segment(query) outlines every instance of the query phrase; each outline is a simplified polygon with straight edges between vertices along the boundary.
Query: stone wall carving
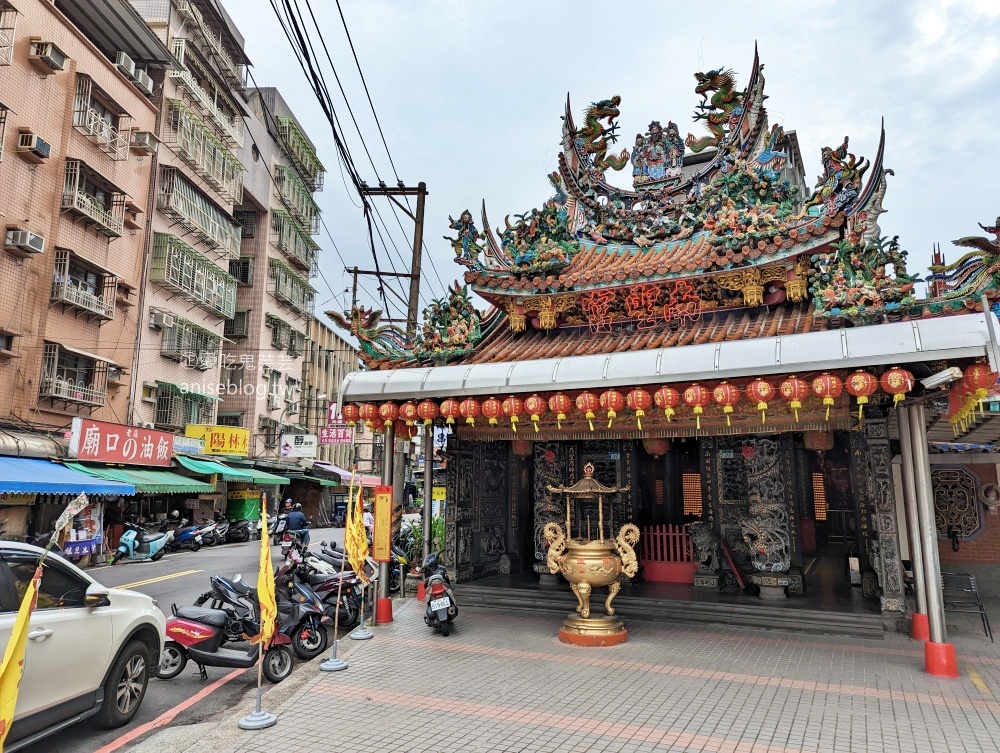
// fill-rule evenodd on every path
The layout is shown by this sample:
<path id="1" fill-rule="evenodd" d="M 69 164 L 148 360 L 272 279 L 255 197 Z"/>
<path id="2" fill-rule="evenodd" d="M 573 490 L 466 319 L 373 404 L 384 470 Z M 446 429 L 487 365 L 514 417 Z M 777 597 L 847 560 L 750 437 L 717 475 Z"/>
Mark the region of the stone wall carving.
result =
<path id="1" fill-rule="evenodd" d="M 983 520 L 981 506 L 977 493 L 977 478 L 963 467 L 938 467 L 932 469 L 931 475 L 934 498 L 935 524 L 939 538 L 948 538 L 952 530 L 962 538 L 974 535 L 982 528 Z"/>
<path id="2" fill-rule="evenodd" d="M 560 486 L 570 481 L 565 478 L 566 460 L 565 445 L 557 442 L 537 442 L 533 448 L 534 476 L 533 516 L 534 522 L 534 553 L 536 560 L 544 561 L 546 557 L 546 542 L 544 536 L 544 525 L 550 522 L 561 522 L 565 515 L 562 501 L 554 494 L 548 491 L 548 486 Z"/>

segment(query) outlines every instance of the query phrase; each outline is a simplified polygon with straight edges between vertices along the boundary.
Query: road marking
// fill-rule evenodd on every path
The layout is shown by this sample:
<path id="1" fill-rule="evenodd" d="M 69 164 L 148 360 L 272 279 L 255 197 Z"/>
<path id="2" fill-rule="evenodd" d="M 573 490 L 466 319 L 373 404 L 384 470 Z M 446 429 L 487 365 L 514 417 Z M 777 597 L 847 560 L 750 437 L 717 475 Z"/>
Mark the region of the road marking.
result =
<path id="1" fill-rule="evenodd" d="M 111 753 L 148 732 L 171 723 L 177 715 L 203 699 L 225 684 L 247 672 L 247 669 L 237 669 L 221 678 L 155 719 L 131 730 L 100 748 L 93 753 Z"/>
<path id="2" fill-rule="evenodd" d="M 129 589 L 162 581 L 184 576 L 204 572 L 200 569 L 193 569 L 176 573 L 161 576 L 114 587 L 114 588 Z"/>
<path id="3" fill-rule="evenodd" d="M 992 693 L 980 675 L 973 667 L 966 665 L 966 670 L 972 682 L 982 695 L 989 697 L 992 697 Z"/>

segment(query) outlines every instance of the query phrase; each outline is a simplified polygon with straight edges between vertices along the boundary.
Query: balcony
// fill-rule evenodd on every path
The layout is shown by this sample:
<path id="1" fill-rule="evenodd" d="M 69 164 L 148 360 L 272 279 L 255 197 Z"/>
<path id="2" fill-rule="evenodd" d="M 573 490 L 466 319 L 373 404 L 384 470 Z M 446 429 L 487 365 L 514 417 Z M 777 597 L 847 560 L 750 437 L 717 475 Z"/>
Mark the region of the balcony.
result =
<path id="1" fill-rule="evenodd" d="M 195 37 L 203 46 L 205 52 L 216 61 L 225 80 L 234 88 L 242 90 L 245 86 L 244 65 L 236 63 L 225 48 L 221 34 L 217 34 L 213 28 L 206 22 L 201 13 L 191 0 L 176 0 L 179 14 L 190 21 L 195 31 Z"/>
<path id="2" fill-rule="evenodd" d="M 17 10 L 5 0 L 0 0 L 0 65 L 10 65 L 13 58 L 14 41 L 16 26 L 17 14 Z"/>
<path id="3" fill-rule="evenodd" d="M 96 110 L 92 108 L 88 108 L 74 113 L 74 127 L 97 144 L 99 148 L 110 156 L 112 160 L 118 161 L 127 160 L 129 153 L 130 130 L 120 130 L 114 125 L 109 122 Z"/>
<path id="4" fill-rule="evenodd" d="M 224 199 L 235 204 L 242 203 L 244 169 L 239 161 L 212 132 L 193 110 L 180 100 L 168 99 L 167 119 L 163 133 L 163 142 L 201 177 L 207 181 Z"/>
<path id="5" fill-rule="evenodd" d="M 91 354 L 75 350 L 53 343 L 46 343 L 43 356 L 42 374 L 39 387 L 39 398 L 94 407 L 100 407 L 106 404 L 107 368 L 109 363 Z"/>
<path id="6" fill-rule="evenodd" d="M 315 290 L 293 269 L 282 261 L 271 258 L 269 262 L 269 273 L 274 285 L 269 291 L 278 300 L 286 304 L 301 315 L 308 318 L 312 315 L 314 306 Z"/>
<path id="7" fill-rule="evenodd" d="M 311 192 L 303 183 L 293 168 L 283 165 L 276 165 L 274 172 L 275 192 L 277 197 L 282 200 L 291 214 L 311 236 L 319 231 L 320 211 L 312 196 Z"/>
<path id="8" fill-rule="evenodd" d="M 181 88 L 192 103 L 217 126 L 224 141 L 231 146 L 243 147 L 245 134 L 245 124 L 236 106 L 222 91 L 217 89 L 214 95 L 208 92 L 200 83 L 189 67 L 169 70 L 168 74 Z M 186 66 L 195 64 L 192 58 L 186 55 L 186 39 L 175 39 L 174 44 L 174 54 Z M 219 100 L 227 103 L 230 114 L 218 105 Z"/>
<path id="9" fill-rule="evenodd" d="M 313 192 L 322 190 L 324 181 L 325 169 L 319 160 L 313 148 L 292 118 L 278 116 L 277 120 L 279 137 L 290 160 L 296 168 L 306 186 Z"/>
<path id="10" fill-rule="evenodd" d="M 200 370 L 207 370 L 218 365 L 222 339 L 218 335 L 183 318 L 177 318 L 174 325 L 164 331 L 161 343 L 161 356 Z"/>
<path id="11" fill-rule="evenodd" d="M 200 395 L 171 384 L 163 382 L 157 382 L 155 422 L 157 428 L 163 430 L 181 430 L 189 423 L 212 424 L 216 399 L 208 396 Z"/>
<path id="12" fill-rule="evenodd" d="M 163 167 L 160 174 L 160 188 L 158 200 L 158 208 L 174 219 L 183 227 L 212 249 L 219 250 L 225 259 L 239 259 L 241 228 L 199 190 L 186 180 L 176 168 Z"/>
<path id="13" fill-rule="evenodd" d="M 237 281 L 197 251 L 173 235 L 155 233 L 150 279 L 210 312 L 228 319 L 234 317 Z"/>
<path id="14" fill-rule="evenodd" d="M 272 210 L 272 243 L 294 264 L 312 276 L 317 273 L 317 258 L 319 247 L 291 215 L 283 210 Z"/>

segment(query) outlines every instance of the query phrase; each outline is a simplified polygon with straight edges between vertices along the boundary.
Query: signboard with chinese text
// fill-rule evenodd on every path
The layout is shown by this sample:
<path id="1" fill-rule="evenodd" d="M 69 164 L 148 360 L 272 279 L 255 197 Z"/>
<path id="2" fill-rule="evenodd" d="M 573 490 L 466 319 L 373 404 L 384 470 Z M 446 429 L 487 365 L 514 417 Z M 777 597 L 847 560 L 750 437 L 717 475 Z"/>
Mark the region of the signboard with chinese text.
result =
<path id="1" fill-rule="evenodd" d="M 110 463 L 170 467 L 173 450 L 173 435 L 167 432 L 76 417 L 72 422 L 69 447 L 69 456 L 76 459 Z"/>
<path id="2" fill-rule="evenodd" d="M 14 493 L 4 492 L 0 494 L 0 505 L 8 506 L 19 505 L 30 505 L 34 503 L 36 494 L 32 493 Z"/>
<path id="3" fill-rule="evenodd" d="M 339 406 L 337 402 L 328 402 L 327 407 L 327 423 L 331 425 L 336 424 L 342 421 Z"/>
<path id="4" fill-rule="evenodd" d="M 446 491 L 447 491 L 445 486 L 434 486 L 432 489 L 432 500 L 436 500 L 441 501 L 446 500 Z"/>
<path id="5" fill-rule="evenodd" d="M 190 437 L 186 436 L 174 435 L 174 452 L 192 455 L 199 455 L 204 453 L 206 443 L 204 439 Z"/>
<path id="6" fill-rule="evenodd" d="M 185 427 L 185 436 L 204 440 L 205 444 L 204 453 L 210 455 L 247 456 L 249 451 L 249 442 L 250 432 L 247 428 L 215 425 L 189 424 Z"/>
<path id="7" fill-rule="evenodd" d="M 319 442 L 322 445 L 350 445 L 354 444 L 354 428 L 341 423 L 323 427 L 320 427 Z"/>
<path id="8" fill-rule="evenodd" d="M 375 487 L 374 508 L 374 517 L 372 541 L 372 558 L 379 562 L 386 562 L 390 561 L 392 518 L 393 508 L 392 504 L 393 498 L 393 487 L 384 485 Z"/>
<path id="9" fill-rule="evenodd" d="M 317 454 L 318 443 L 316 434 L 282 434 L 280 442 L 280 457 L 285 458 L 315 458 Z"/>

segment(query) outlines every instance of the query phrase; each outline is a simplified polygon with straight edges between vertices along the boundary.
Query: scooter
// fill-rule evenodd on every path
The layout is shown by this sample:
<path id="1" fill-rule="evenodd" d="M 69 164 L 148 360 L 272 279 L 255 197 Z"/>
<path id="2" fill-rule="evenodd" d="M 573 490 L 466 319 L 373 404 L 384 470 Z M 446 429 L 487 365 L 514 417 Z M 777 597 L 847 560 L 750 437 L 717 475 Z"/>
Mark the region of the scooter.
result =
<path id="1" fill-rule="evenodd" d="M 251 536 L 250 521 L 246 520 L 228 521 L 228 530 L 226 534 L 226 540 L 229 542 L 246 542 Z"/>
<path id="2" fill-rule="evenodd" d="M 285 531 L 287 526 L 287 514 L 282 513 L 277 515 L 273 522 L 269 519 L 268 528 L 272 535 L 272 545 L 277 546 L 282 542 L 282 535 Z"/>
<path id="3" fill-rule="evenodd" d="M 229 532 L 229 521 L 219 515 L 215 515 L 215 528 L 206 532 L 203 530 L 201 536 L 205 543 L 205 546 L 215 546 L 226 543 L 226 536 Z"/>
<path id="4" fill-rule="evenodd" d="M 180 526 L 171 533 L 167 548 L 171 551 L 178 551 L 179 549 L 186 548 L 192 551 L 198 551 L 202 545 L 201 526 L 186 526 L 187 518 L 180 520 Z"/>
<path id="5" fill-rule="evenodd" d="M 168 533 L 161 531 L 154 534 L 147 534 L 145 528 L 134 522 L 126 522 L 126 529 L 120 538 L 118 547 L 110 561 L 111 566 L 117 564 L 123 557 L 130 560 L 137 561 L 146 560 L 157 561 L 164 556 L 170 538 Z"/>
<path id="6" fill-rule="evenodd" d="M 423 563 L 422 572 L 425 579 L 427 604 L 424 617 L 425 624 L 431 627 L 437 627 L 443 636 L 447 636 L 450 631 L 450 625 L 457 615 L 458 610 L 446 569 L 440 562 L 440 552 L 429 554 Z"/>
<path id="7" fill-rule="evenodd" d="M 199 665 L 201 679 L 207 680 L 206 667 L 249 668 L 257 664 L 260 653 L 260 644 L 252 644 L 246 651 L 223 648 L 222 644 L 229 615 L 222 610 L 187 607 L 179 610 L 172 604 L 172 616 L 166 620 L 166 640 L 156 677 L 167 680 L 177 677 L 183 670 L 189 658 Z M 293 667 L 292 651 L 288 648 L 292 640 L 280 631 L 273 635 L 270 645 L 264 654 L 262 664 L 263 675 L 272 683 L 280 683 L 291 674 Z"/>

